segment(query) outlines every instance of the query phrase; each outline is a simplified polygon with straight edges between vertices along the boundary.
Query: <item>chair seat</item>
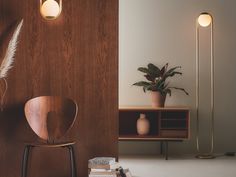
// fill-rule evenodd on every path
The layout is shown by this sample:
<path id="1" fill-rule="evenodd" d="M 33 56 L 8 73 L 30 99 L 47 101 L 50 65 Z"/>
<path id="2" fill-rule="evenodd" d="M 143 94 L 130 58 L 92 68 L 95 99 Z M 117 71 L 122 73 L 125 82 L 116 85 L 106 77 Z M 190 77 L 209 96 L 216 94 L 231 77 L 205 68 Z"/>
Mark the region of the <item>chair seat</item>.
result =
<path id="1" fill-rule="evenodd" d="M 41 147 L 48 148 L 63 147 L 74 145 L 76 142 L 66 142 L 62 143 L 49 144 L 43 143 L 45 144 L 41 143 L 24 143 L 27 145 L 35 147 Z"/>

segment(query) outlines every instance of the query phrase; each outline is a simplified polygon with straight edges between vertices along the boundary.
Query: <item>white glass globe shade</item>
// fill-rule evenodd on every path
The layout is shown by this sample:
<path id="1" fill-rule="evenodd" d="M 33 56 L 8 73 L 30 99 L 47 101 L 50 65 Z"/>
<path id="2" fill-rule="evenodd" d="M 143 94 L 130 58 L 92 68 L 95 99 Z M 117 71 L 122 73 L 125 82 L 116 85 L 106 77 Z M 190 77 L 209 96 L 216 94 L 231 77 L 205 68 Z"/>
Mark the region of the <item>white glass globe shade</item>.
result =
<path id="1" fill-rule="evenodd" d="M 210 25 L 212 21 L 212 17 L 208 14 L 201 14 L 198 18 L 198 22 L 200 26 L 205 27 L 209 26 Z"/>
<path id="2" fill-rule="evenodd" d="M 47 0 L 42 4 L 41 9 L 41 13 L 44 18 L 49 19 L 53 19 L 57 17 L 60 13 L 60 7 L 58 3 L 56 2 L 58 1 L 52 0 Z"/>

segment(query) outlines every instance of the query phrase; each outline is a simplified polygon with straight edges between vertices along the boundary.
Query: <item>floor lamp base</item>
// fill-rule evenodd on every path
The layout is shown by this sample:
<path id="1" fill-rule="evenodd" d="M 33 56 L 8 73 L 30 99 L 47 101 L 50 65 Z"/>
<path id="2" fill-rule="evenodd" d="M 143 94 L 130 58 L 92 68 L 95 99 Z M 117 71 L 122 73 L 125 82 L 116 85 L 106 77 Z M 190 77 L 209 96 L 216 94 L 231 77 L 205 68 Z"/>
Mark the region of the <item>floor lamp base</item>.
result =
<path id="1" fill-rule="evenodd" d="M 195 156 L 196 158 L 201 159 L 213 159 L 216 157 L 212 154 L 199 154 Z"/>

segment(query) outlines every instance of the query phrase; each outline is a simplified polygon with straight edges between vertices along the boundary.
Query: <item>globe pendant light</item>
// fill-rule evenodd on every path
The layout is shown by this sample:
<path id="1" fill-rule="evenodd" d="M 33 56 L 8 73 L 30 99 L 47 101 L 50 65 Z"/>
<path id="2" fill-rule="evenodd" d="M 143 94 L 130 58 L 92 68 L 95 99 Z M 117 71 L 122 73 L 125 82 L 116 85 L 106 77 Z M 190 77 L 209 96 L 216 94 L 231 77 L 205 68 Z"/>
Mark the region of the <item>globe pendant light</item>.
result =
<path id="1" fill-rule="evenodd" d="M 43 0 L 40 0 L 40 12 L 43 18 L 44 18 L 48 20 L 52 20 L 57 18 L 60 14 L 62 10 L 62 0 L 59 1 L 59 3 L 55 0 L 47 0 L 43 2 L 41 1 Z"/>

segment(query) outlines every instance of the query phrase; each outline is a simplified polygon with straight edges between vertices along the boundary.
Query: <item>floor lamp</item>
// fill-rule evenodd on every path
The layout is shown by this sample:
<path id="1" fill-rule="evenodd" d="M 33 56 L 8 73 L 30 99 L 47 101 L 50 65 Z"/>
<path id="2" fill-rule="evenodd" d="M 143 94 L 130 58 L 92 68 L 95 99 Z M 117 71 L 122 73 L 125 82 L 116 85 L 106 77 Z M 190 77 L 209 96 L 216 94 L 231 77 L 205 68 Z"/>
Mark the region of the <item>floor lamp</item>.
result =
<path id="1" fill-rule="evenodd" d="M 214 146 L 214 60 L 213 41 L 213 20 L 212 16 L 208 13 L 205 12 L 200 14 L 196 22 L 196 102 L 197 122 L 197 132 L 196 139 L 198 155 L 197 154 L 196 158 L 207 159 L 211 159 L 215 157 L 213 154 Z M 210 80 L 211 86 L 211 118 L 211 148 L 209 152 L 207 153 L 202 154 L 200 150 L 199 141 L 199 93 L 199 80 L 200 82 L 199 75 L 199 49 L 199 28 L 202 27 L 207 27 L 210 26 L 211 35 L 210 38 L 210 55 L 211 73 Z"/>

